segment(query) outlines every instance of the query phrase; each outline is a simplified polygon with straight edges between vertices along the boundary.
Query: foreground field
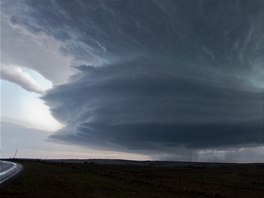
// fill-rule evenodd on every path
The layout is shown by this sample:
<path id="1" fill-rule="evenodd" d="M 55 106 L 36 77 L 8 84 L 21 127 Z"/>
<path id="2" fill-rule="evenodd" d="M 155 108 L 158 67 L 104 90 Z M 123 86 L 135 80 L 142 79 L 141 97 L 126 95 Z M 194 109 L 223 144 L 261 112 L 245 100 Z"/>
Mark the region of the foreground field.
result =
<path id="1" fill-rule="evenodd" d="M 264 198 L 264 165 L 254 165 L 206 166 L 206 165 L 198 167 L 189 165 L 187 166 L 161 167 L 152 166 L 118 165 L 101 165 L 89 162 L 85 162 L 77 164 L 71 164 L 63 162 L 56 162 L 21 160 L 19 161 L 24 167 L 24 172 L 13 182 L 0 190 L 0 197 L 60 197 L 100 197 L 104 198 L 113 197 L 143 197 L 160 197 L 164 198 L 169 197 L 236 197 L 241 198 L 245 197 Z"/>

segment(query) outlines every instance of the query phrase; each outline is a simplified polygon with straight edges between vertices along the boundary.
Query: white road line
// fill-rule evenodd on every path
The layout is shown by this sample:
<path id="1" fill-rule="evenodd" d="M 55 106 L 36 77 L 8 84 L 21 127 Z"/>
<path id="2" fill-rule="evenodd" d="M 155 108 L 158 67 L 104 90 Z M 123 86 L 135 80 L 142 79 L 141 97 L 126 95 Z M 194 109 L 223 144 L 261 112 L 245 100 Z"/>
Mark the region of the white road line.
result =
<path id="1" fill-rule="evenodd" d="M 0 185 L 1 185 L 9 180 L 19 173 L 22 169 L 22 166 L 20 164 L 6 161 L 0 161 Z"/>

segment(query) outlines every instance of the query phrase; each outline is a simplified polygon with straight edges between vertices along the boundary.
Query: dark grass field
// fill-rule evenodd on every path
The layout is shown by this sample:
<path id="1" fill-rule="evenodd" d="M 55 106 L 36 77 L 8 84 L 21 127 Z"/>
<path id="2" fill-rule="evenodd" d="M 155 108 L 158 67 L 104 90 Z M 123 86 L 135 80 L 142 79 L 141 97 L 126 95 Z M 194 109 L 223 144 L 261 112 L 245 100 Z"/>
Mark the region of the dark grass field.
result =
<path id="1" fill-rule="evenodd" d="M 104 198 L 113 197 L 127 197 L 131 198 L 138 197 L 160 197 L 164 198 L 169 197 L 205 197 L 256 198 L 264 198 L 264 165 L 259 164 L 245 165 L 234 165 L 224 166 L 220 165 L 214 166 L 203 166 L 197 167 L 189 165 L 185 166 L 164 167 L 125 165 L 101 165 L 93 163 L 87 163 L 73 164 L 62 162 L 55 162 L 32 160 L 18 160 L 24 167 L 23 173 L 11 183 L 0 189 L 0 197 L 38 197 L 71 197 L 75 198 L 80 197 L 100 197 Z"/>

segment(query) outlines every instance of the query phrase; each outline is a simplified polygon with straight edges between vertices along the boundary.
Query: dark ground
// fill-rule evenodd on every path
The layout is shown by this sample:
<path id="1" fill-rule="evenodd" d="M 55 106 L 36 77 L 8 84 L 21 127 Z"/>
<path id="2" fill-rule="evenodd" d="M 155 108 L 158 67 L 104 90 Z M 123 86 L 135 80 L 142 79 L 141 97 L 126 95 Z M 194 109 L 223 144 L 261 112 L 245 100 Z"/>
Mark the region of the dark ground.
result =
<path id="1" fill-rule="evenodd" d="M 64 162 L 55 162 L 34 160 L 15 160 L 24 166 L 24 172 L 10 184 L 0 189 L 0 198 L 11 197 L 35 197 L 39 198 L 43 197 L 47 198 L 58 197 L 71 197 L 75 198 L 82 197 L 87 197 L 91 198 L 95 197 L 110 198 L 127 197 L 131 198 L 142 197 L 160 197 L 164 198 L 169 197 L 213 197 L 218 198 L 222 197 L 239 198 L 264 198 L 264 164 L 247 164 L 243 165 L 233 164 L 228 166 L 219 164 L 215 166 L 205 164 L 201 166 L 192 166 L 191 163 L 167 167 L 128 165 L 97 164 L 90 161 L 80 163 L 72 164 Z"/>

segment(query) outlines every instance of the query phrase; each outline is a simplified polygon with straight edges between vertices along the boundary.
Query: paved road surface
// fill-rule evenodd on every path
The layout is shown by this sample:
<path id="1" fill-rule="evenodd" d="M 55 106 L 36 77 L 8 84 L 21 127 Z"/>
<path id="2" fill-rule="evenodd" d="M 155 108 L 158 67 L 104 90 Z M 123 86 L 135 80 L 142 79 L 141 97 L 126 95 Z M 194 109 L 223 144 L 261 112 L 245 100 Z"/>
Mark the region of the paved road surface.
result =
<path id="1" fill-rule="evenodd" d="M 5 161 L 0 161 L 0 186 L 9 181 L 13 178 L 19 173 L 20 173 L 21 170 L 22 172 L 22 166 L 19 164 L 11 162 Z"/>

